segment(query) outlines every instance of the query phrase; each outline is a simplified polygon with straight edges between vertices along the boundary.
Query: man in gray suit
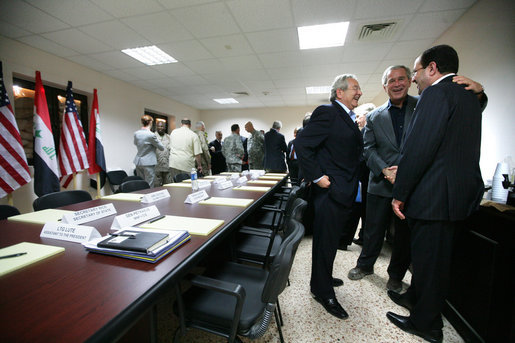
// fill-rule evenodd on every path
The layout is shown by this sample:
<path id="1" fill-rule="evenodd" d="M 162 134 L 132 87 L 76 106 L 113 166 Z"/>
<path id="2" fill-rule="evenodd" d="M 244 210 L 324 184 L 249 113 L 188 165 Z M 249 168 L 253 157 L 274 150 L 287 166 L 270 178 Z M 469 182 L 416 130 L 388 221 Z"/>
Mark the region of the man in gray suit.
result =
<path id="1" fill-rule="evenodd" d="M 143 127 L 134 133 L 134 143 L 137 148 L 137 154 L 133 161 L 136 166 L 136 173 L 149 183 L 150 187 L 154 187 L 155 177 L 155 166 L 157 163 L 156 152 L 156 148 L 160 150 L 164 150 L 164 146 L 160 143 L 155 135 L 150 130 L 153 120 L 152 116 L 146 115 L 142 115 L 141 120 Z"/>

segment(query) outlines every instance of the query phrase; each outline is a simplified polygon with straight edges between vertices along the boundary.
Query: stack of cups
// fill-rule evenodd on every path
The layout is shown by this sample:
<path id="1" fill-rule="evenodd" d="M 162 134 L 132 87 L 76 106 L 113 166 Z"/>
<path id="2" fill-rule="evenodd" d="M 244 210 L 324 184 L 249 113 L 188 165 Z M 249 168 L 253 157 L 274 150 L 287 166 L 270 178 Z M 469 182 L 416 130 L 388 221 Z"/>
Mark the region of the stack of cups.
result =
<path id="1" fill-rule="evenodd" d="M 493 178 L 492 183 L 492 201 L 500 203 L 506 204 L 507 199 L 508 195 L 508 189 L 504 189 L 502 185 L 502 181 L 504 181 L 503 173 L 509 175 L 509 171 L 508 164 L 504 162 L 498 162 Z"/>

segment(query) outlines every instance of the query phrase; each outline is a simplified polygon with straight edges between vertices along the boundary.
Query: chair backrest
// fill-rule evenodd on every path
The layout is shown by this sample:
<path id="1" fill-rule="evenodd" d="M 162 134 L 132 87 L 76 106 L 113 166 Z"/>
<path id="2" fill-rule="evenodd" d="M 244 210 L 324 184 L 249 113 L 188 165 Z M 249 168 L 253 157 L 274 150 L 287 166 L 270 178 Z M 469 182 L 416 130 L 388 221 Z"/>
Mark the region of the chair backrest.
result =
<path id="1" fill-rule="evenodd" d="M 93 200 L 89 192 L 82 190 L 72 190 L 66 191 L 57 192 L 46 194 L 34 200 L 33 205 L 34 210 L 37 211 L 45 209 L 50 209 L 91 200 Z"/>
<path id="2" fill-rule="evenodd" d="M 120 188 L 121 192 L 126 193 L 133 192 L 139 190 L 146 189 L 150 188 L 150 186 L 146 181 L 142 180 L 131 180 L 123 182 L 120 186 Z"/>
<path id="3" fill-rule="evenodd" d="M 190 174 L 186 173 L 181 173 L 174 176 L 174 182 L 177 183 L 182 182 L 182 181 L 190 178 L 191 177 Z"/>
<path id="4" fill-rule="evenodd" d="M 300 197 L 304 190 L 301 187 L 297 186 L 293 186 L 286 203 L 284 211 L 284 215 L 280 224 L 281 229 L 284 231 L 286 228 L 288 222 L 291 217 L 296 203 L 297 205 L 301 202 L 297 202 L 298 199 L 302 199 Z"/>
<path id="5" fill-rule="evenodd" d="M 121 181 L 121 185 L 122 184 L 127 181 L 138 180 L 143 180 L 143 178 L 139 176 L 135 175 L 131 175 L 126 177 Z"/>
<path id="6" fill-rule="evenodd" d="M 8 205 L 0 205 L 0 220 L 6 219 L 9 217 L 20 214 L 19 210 L 16 207 Z"/>
<path id="7" fill-rule="evenodd" d="M 293 263 L 296 252 L 301 240 L 304 235 L 304 226 L 298 221 L 294 219 L 290 219 L 287 224 L 288 230 L 292 233 L 283 240 L 276 256 L 269 266 L 269 274 L 262 293 L 262 302 L 266 304 L 276 304 L 277 298 L 282 292 L 286 286 L 287 282 Z"/>
<path id="8" fill-rule="evenodd" d="M 112 171 L 108 171 L 107 173 L 107 177 L 109 181 L 111 189 L 113 193 L 117 190 L 118 186 L 122 184 L 123 179 L 127 177 L 127 173 L 123 170 L 116 170 Z"/>

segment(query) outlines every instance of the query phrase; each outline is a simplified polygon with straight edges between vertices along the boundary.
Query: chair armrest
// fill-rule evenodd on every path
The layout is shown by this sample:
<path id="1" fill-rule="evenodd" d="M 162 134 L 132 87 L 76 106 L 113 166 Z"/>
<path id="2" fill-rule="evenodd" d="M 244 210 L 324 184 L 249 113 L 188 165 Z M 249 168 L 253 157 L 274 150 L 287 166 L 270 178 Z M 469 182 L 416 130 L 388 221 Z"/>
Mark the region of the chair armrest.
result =
<path id="1" fill-rule="evenodd" d="M 238 233 L 241 234 L 245 234 L 252 235 L 269 238 L 272 236 L 272 231 L 269 229 L 252 227 L 246 226 L 244 226 L 239 229 Z"/>

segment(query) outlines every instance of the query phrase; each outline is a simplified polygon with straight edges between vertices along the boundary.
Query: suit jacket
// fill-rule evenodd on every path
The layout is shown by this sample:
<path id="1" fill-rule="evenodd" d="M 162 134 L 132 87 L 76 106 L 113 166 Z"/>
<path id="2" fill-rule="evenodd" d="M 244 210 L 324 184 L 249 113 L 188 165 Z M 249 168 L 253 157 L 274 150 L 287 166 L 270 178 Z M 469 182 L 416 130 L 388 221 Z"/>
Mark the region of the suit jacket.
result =
<path id="1" fill-rule="evenodd" d="M 134 143 L 137 148 L 137 152 L 136 156 L 133 161 L 136 166 L 152 166 L 157 164 L 156 151 L 155 153 L 157 147 L 160 150 L 164 150 L 164 146 L 160 143 L 154 133 L 149 130 L 145 129 L 140 129 L 134 133 Z"/>
<path id="2" fill-rule="evenodd" d="M 348 207 L 352 206 L 356 196 L 360 167 L 360 162 L 363 150 L 363 140 L 361 132 L 345 110 L 338 103 L 334 102 L 329 105 L 322 105 L 315 109 L 308 124 L 297 137 L 294 142 L 302 174 L 306 181 L 313 181 L 325 175 L 329 177 L 331 184 L 329 188 L 329 196 L 334 200 Z"/>
<path id="3" fill-rule="evenodd" d="M 446 220 L 455 221 L 464 219 L 477 209 L 484 192 L 484 187 L 479 165 L 481 138 L 481 123 L 482 117 L 479 101 L 473 93 L 452 82 L 451 75 L 438 83 L 425 89 L 421 96 L 413 116 L 411 125 L 401 152 L 401 157 L 393 190 L 393 197 L 405 203 L 405 214 L 413 219 L 432 220 Z"/>
<path id="4" fill-rule="evenodd" d="M 222 144 L 215 139 L 209 143 L 209 148 L 214 147 L 215 147 L 215 152 L 209 150 L 211 155 L 211 161 L 212 173 L 214 174 L 218 174 L 226 170 L 226 163 L 225 158 L 222 153 Z"/>
<path id="5" fill-rule="evenodd" d="M 287 152 L 287 148 L 285 140 L 284 135 L 278 132 L 274 129 L 270 129 L 270 132 L 265 133 L 264 148 L 264 166 L 265 170 L 287 170 L 285 159 L 285 153 Z"/>
<path id="6" fill-rule="evenodd" d="M 389 100 L 381 106 L 367 115 L 367 123 L 364 129 L 364 155 L 367 165 L 371 172 L 369 176 L 368 192 L 375 195 L 386 197 L 391 197 L 393 186 L 389 181 L 385 179 L 382 170 L 386 167 L 398 165 L 400 158 L 401 146 L 398 145 L 389 110 Z M 408 95 L 406 107 L 405 111 L 403 136 L 404 136 L 412 117 L 418 98 Z"/>

